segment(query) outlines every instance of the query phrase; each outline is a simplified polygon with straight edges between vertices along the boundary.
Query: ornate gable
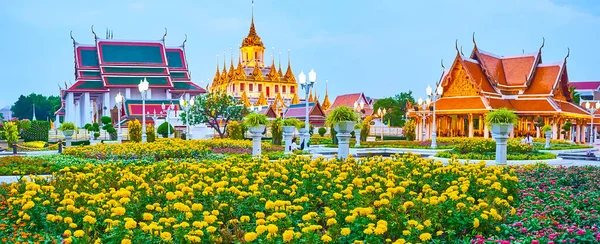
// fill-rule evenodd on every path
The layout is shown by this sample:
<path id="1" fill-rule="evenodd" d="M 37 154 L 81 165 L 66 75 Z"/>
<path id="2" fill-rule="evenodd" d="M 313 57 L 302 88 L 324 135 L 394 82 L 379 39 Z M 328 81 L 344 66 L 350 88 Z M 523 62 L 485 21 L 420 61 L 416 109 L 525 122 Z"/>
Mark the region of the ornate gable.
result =
<path id="1" fill-rule="evenodd" d="M 469 96 L 480 96 L 480 91 L 471 78 L 460 60 L 456 60 L 454 66 L 450 72 L 450 74 L 446 76 L 444 84 L 444 90 L 443 97 Z"/>

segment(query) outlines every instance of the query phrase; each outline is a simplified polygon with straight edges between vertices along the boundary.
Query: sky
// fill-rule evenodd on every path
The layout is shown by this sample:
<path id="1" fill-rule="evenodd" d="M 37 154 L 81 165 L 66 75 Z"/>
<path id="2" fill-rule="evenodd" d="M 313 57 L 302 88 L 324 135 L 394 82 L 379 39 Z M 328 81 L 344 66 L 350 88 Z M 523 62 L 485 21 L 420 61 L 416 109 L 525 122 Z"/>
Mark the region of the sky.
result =
<path id="1" fill-rule="evenodd" d="M 325 81 L 327 79 L 331 103 L 336 95 L 363 92 L 369 97 L 381 98 L 412 90 L 416 97 L 425 96 L 425 87 L 437 83 L 442 71 L 439 61 L 443 60 L 448 69 L 456 56 L 455 39 L 466 55 L 471 54 L 473 31 L 480 49 L 503 56 L 515 55 L 537 51 L 544 36 L 543 61 L 549 63 L 563 61 L 569 47 L 571 52 L 567 62 L 570 81 L 585 81 L 600 80 L 600 1 L 590 0 L 486 0 L 442 0 L 438 1 L 360 0 L 331 1 L 313 0 L 256 0 L 254 7 L 255 26 L 267 49 L 266 58 L 275 53 L 276 63 L 280 52 L 284 67 L 290 48 L 292 68 L 297 77 L 301 70 L 307 73 L 312 67 L 317 73 L 317 91 L 321 99 L 325 93 Z M 103 36 L 107 27 L 113 31 L 114 39 L 137 40 L 159 40 L 168 28 L 167 46 L 180 46 L 187 34 L 186 53 L 193 81 L 204 87 L 215 74 L 217 53 L 221 62 L 225 51 L 229 67 L 230 49 L 237 56 L 243 38 L 248 34 L 252 12 L 251 0 L 187 1 L 138 1 L 115 0 L 93 1 L 68 0 L 54 1 L 21 0 L 17 1 L 0 1 L 0 74 L 0 108 L 14 103 L 20 94 L 40 93 L 47 95 L 58 95 L 58 83 L 74 82 L 73 46 L 68 33 L 72 30 L 77 43 L 92 44 L 94 39 L 89 26 L 94 25 L 98 35 Z"/>

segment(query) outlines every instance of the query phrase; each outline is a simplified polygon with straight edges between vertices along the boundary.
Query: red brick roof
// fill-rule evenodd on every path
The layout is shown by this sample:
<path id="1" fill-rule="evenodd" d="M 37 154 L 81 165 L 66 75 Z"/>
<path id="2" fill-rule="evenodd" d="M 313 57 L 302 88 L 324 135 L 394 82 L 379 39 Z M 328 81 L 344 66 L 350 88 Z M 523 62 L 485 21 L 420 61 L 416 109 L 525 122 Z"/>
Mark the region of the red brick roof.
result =
<path id="1" fill-rule="evenodd" d="M 529 56 L 524 56 L 508 58 L 502 58 L 502 65 L 504 70 L 504 74 L 506 79 L 506 85 L 511 86 L 525 85 L 526 81 L 530 74 L 532 70 L 535 60 L 535 56 L 531 55 L 527 55 Z"/>

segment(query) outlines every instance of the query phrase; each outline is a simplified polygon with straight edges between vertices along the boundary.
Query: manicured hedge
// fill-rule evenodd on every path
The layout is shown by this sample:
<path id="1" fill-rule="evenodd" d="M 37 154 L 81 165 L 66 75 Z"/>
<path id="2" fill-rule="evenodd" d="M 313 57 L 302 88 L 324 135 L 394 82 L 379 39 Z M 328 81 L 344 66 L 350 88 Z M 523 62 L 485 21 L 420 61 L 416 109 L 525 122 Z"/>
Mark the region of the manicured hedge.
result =
<path id="1" fill-rule="evenodd" d="M 50 127 L 50 125 L 48 121 L 41 121 L 37 120 L 31 122 L 31 126 L 23 131 L 22 136 L 25 142 L 34 141 L 42 141 L 47 142 L 48 140 L 48 135 Z"/>

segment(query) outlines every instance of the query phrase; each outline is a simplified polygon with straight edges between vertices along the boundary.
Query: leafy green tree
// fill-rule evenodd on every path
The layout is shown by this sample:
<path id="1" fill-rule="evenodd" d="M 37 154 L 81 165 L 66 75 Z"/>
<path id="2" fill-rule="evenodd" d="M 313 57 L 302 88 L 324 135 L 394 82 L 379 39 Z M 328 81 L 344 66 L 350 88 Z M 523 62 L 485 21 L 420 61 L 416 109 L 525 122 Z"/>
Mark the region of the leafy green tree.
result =
<path id="1" fill-rule="evenodd" d="M 49 119 L 54 117 L 54 112 L 60 109 L 61 104 L 60 97 L 56 96 L 51 96 L 47 97 L 40 94 L 33 93 L 27 96 L 21 95 L 11 108 L 12 113 L 14 117 L 21 119 L 32 119 L 33 111 L 33 105 L 35 104 L 36 119 L 43 120 Z"/>
<path id="2" fill-rule="evenodd" d="M 405 116 L 407 111 L 406 108 L 408 103 L 414 104 L 415 100 L 413 96 L 412 91 L 402 92 L 392 97 L 380 99 L 375 102 L 373 107 L 375 112 L 378 111 L 379 108 L 388 110 L 384 117 L 384 122 L 389 122 L 391 126 L 403 126 L 406 121 L 406 117 Z"/>
<path id="3" fill-rule="evenodd" d="M 160 124 L 157 130 L 158 134 L 160 134 L 163 138 L 167 138 L 170 136 L 169 133 L 172 134 L 174 133 L 174 129 L 172 125 L 171 125 L 166 122 L 162 122 L 164 123 Z"/>
<path id="4" fill-rule="evenodd" d="M 217 91 L 204 94 L 205 95 L 196 96 L 194 105 L 189 109 L 190 117 L 190 124 L 194 125 L 202 123 L 208 123 L 211 127 L 215 129 L 221 138 L 225 138 L 226 133 L 229 120 L 234 120 L 238 121 L 242 119 L 247 110 L 241 103 L 241 102 L 221 91 Z M 179 115 L 184 123 L 186 123 L 187 117 L 185 111 Z M 220 121 L 222 121 L 222 128 L 220 125 Z"/>
<path id="5" fill-rule="evenodd" d="M 580 94 L 574 89 L 577 89 L 573 86 L 569 86 L 569 88 L 568 89 L 572 99 L 573 99 L 573 102 L 577 104 L 580 104 L 581 98 Z"/>
<path id="6" fill-rule="evenodd" d="M 277 118 L 276 120 L 271 123 L 272 145 L 281 145 L 282 143 L 283 134 L 282 127 L 282 120 L 281 118 Z"/>

